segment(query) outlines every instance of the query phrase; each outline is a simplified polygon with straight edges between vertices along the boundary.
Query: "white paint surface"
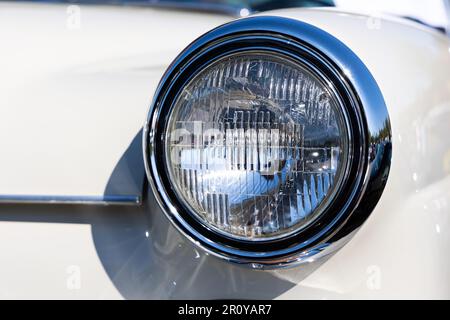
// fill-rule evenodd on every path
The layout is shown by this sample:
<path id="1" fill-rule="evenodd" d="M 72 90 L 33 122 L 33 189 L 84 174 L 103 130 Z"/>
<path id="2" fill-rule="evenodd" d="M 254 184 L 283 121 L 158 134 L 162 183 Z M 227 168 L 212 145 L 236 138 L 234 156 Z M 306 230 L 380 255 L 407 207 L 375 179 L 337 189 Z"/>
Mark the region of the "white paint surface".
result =
<path id="1" fill-rule="evenodd" d="M 368 16 L 328 10 L 284 10 L 269 14 L 291 17 L 310 23 L 333 34 L 357 53 L 373 74 L 383 93 L 390 113 L 393 131 L 393 161 L 388 184 L 379 204 L 364 225 L 344 248 L 319 266 L 316 261 L 292 270 L 273 272 L 251 271 L 225 263 L 198 251 L 169 224 L 150 194 L 145 207 L 135 208 L 84 206 L 38 206 L 0 205 L 0 295 L 5 298 L 329 298 L 450 298 L 450 142 L 448 138 L 450 117 L 450 41 L 442 35 L 416 25 L 380 19 L 378 27 L 373 29 Z M 0 193 L 101 193 L 115 165 L 143 123 L 152 91 L 166 65 L 181 49 L 198 35 L 227 19 L 222 17 L 173 11 L 104 7 L 81 7 L 81 29 L 68 31 L 65 27 L 65 6 L 0 3 L 0 10 L 0 147 L 2 151 L 0 171 Z"/>

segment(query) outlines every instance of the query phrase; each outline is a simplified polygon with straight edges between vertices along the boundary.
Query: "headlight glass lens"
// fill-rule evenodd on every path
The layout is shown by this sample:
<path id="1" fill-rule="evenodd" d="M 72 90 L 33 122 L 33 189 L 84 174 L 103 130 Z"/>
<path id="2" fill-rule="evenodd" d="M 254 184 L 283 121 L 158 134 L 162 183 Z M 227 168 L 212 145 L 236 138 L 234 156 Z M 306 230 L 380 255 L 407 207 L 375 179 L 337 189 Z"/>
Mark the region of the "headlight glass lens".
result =
<path id="1" fill-rule="evenodd" d="M 264 52 L 253 51 L 231 54 L 212 63 L 195 75 L 179 93 L 171 109 L 165 133 L 166 164 L 172 184 L 179 198 L 189 210 L 192 215 L 207 227 L 223 235 L 236 239 L 253 241 L 279 239 L 301 230 L 318 218 L 334 197 L 345 175 L 348 159 L 349 140 L 346 118 L 341 102 L 327 82 L 309 67 L 284 55 Z"/>

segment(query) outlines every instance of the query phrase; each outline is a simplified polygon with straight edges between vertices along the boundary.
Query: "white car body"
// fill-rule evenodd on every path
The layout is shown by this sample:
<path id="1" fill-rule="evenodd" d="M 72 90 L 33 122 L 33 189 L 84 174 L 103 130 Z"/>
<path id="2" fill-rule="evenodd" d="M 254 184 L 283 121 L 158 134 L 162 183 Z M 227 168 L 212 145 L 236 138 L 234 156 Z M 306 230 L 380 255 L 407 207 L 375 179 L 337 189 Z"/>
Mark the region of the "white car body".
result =
<path id="1" fill-rule="evenodd" d="M 333 256 L 285 270 L 256 271 L 231 264 L 206 254 L 184 238 L 165 218 L 148 187 L 142 163 L 141 130 L 155 89 L 166 68 L 179 52 L 200 35 L 232 18 L 223 15 L 160 9 L 106 6 L 72 6 L 52 4 L 0 3 L 0 254 L 0 298 L 85 298 L 89 299 L 158 298 L 270 298 L 292 299 L 355 298 L 450 298 L 450 142 L 447 136 L 450 132 L 450 39 L 443 34 L 412 22 L 388 17 L 373 17 L 331 9 L 289 9 L 263 13 L 267 15 L 293 18 L 313 25 L 331 34 L 350 48 L 367 66 L 381 89 L 390 115 L 393 139 L 392 161 L 388 182 L 379 203 L 368 219 L 349 242 Z M 143 205 L 60 204 L 65 199 L 90 199 L 94 202 L 107 202 L 109 196 L 120 196 L 135 202 L 144 201 Z"/>

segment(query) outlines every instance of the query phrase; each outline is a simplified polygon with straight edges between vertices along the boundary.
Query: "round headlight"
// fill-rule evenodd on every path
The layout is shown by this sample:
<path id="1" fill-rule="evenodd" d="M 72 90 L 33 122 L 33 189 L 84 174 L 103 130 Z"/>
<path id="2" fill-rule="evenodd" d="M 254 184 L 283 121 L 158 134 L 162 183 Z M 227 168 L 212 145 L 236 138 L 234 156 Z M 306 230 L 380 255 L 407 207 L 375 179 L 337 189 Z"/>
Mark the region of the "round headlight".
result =
<path id="1" fill-rule="evenodd" d="M 166 165 L 176 192 L 194 217 L 206 225 L 227 236 L 247 240 L 264 240 L 281 238 L 301 230 L 319 216 L 336 195 L 347 168 L 349 138 L 346 117 L 342 103 L 325 80 L 307 66 L 284 55 L 259 51 L 246 51 L 225 56 L 213 62 L 198 72 L 180 91 L 171 109 L 165 132 Z"/>
<path id="2" fill-rule="evenodd" d="M 286 266 L 328 253 L 346 240 L 366 219 L 376 204 L 386 183 L 391 153 L 389 117 L 380 91 L 370 72 L 352 51 L 326 32 L 299 21 L 284 18 L 259 16 L 231 22 L 200 37 L 179 55 L 166 72 L 156 92 L 144 130 L 145 165 L 154 196 L 169 219 L 188 239 L 214 255 L 231 261 L 256 267 Z"/>

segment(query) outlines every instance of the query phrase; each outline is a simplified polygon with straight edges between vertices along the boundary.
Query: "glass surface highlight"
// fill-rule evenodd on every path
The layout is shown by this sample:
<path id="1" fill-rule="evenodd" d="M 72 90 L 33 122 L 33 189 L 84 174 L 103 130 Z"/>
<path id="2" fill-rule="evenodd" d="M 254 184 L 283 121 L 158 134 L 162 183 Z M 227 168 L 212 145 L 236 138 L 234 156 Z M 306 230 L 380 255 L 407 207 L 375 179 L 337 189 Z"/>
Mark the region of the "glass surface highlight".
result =
<path id="1" fill-rule="evenodd" d="M 340 100 L 334 95 L 331 86 L 308 67 L 288 57 L 262 52 L 246 52 L 229 55 L 214 62 L 196 74 L 180 92 L 173 105 L 165 133 L 166 164 L 172 184 L 180 200 L 189 208 L 192 215 L 206 226 L 228 237 L 253 241 L 279 239 L 303 229 L 318 217 L 332 200 L 346 171 L 349 141 L 345 115 Z"/>

